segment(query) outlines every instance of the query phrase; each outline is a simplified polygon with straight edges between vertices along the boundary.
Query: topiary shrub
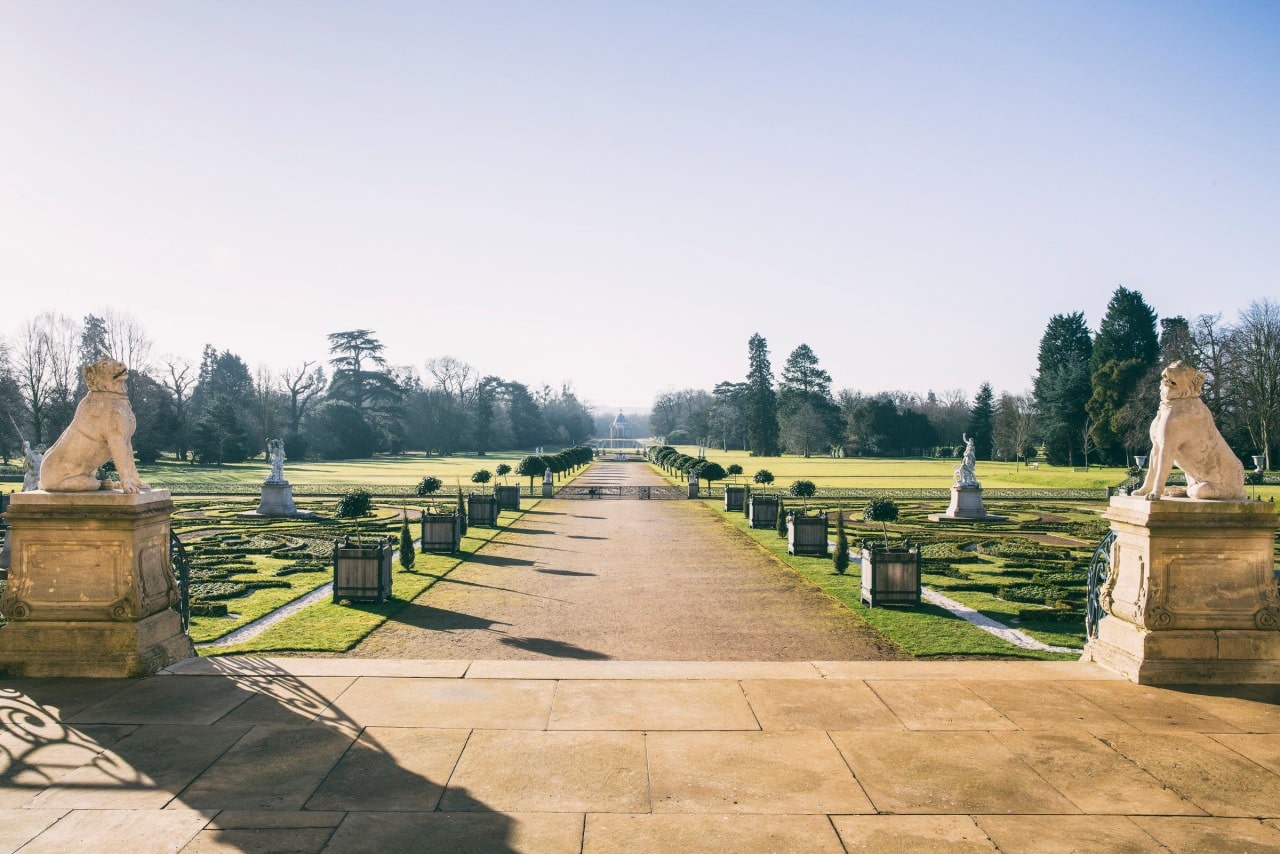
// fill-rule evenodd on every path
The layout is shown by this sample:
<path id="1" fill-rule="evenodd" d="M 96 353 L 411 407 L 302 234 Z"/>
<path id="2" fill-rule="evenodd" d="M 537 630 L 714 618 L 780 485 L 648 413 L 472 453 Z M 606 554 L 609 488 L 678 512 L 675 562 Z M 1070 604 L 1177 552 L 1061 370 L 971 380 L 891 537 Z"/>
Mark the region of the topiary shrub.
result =
<path id="1" fill-rule="evenodd" d="M 1065 598 L 1065 592 L 1058 588 L 1041 584 L 1028 583 L 1009 585 L 999 588 L 997 594 L 1002 600 L 1023 603 L 1046 603 L 1052 600 L 1060 600 Z"/>
<path id="2" fill-rule="evenodd" d="M 404 511 L 398 546 L 399 561 L 403 569 L 409 570 L 414 565 L 415 557 L 412 534 L 410 530 L 406 511 Z"/>
<path id="3" fill-rule="evenodd" d="M 495 471 L 496 475 L 502 478 L 504 485 L 506 482 L 506 476 L 512 472 L 512 467 L 504 462 L 496 466 Z"/>
<path id="4" fill-rule="evenodd" d="M 743 474 L 743 469 L 741 465 L 734 463 L 725 468 L 726 475 L 732 478 L 736 484 L 737 477 Z"/>
<path id="5" fill-rule="evenodd" d="M 762 469 L 757 471 L 753 477 L 754 482 L 761 485 L 767 485 L 773 483 L 774 479 L 774 475 L 769 471 L 765 469 Z"/>
<path id="6" fill-rule="evenodd" d="M 836 513 L 836 537 L 835 548 L 832 555 L 834 569 L 839 574 L 845 574 L 849 565 L 849 545 L 844 523 L 844 513 L 842 508 L 837 508 Z"/>
<path id="7" fill-rule="evenodd" d="M 355 489 L 346 493 L 338 502 L 336 512 L 337 518 L 357 518 L 369 515 L 372 504 L 372 497 L 370 491 L 363 489 Z"/>
<path id="8" fill-rule="evenodd" d="M 483 485 L 489 482 L 492 477 L 492 473 L 486 469 L 480 469 L 473 473 L 470 480 L 474 483 Z"/>
<path id="9" fill-rule="evenodd" d="M 416 488 L 416 495 L 419 497 L 426 497 L 434 494 L 442 487 L 442 481 L 438 478 L 430 476 L 426 476 L 421 479 Z"/>
<path id="10" fill-rule="evenodd" d="M 812 481 L 806 480 L 796 480 L 790 486 L 788 491 L 791 496 L 802 499 L 803 511 L 807 513 L 807 499 L 816 495 L 816 486 Z"/>
<path id="11" fill-rule="evenodd" d="M 891 498 L 878 498 L 869 502 L 863 513 L 863 518 L 868 521 L 876 521 L 882 524 L 885 548 L 888 548 L 887 522 L 896 521 L 899 517 L 899 507 Z"/>

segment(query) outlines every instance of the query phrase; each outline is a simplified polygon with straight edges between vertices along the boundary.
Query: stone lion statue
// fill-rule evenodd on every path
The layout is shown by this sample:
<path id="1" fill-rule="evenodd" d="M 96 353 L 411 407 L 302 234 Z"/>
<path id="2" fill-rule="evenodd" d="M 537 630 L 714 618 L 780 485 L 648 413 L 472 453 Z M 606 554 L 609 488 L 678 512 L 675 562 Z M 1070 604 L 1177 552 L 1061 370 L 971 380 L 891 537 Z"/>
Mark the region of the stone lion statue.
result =
<path id="1" fill-rule="evenodd" d="M 1173 465 L 1185 471 L 1187 482 L 1186 496 L 1194 499 L 1246 500 L 1243 467 L 1218 430 L 1208 409 L 1200 397 L 1206 375 L 1192 366 L 1176 360 L 1161 373 L 1159 409 L 1149 429 L 1152 446 L 1149 470 L 1142 486 L 1132 494 L 1156 501 L 1165 492 L 1164 487 Z"/>
<path id="2" fill-rule="evenodd" d="M 151 488 L 140 480 L 134 461 L 131 441 L 137 424 L 126 394 L 127 366 L 106 356 L 81 369 L 89 391 L 78 404 L 72 421 L 46 453 L 40 469 L 40 489 L 51 492 L 85 492 L 117 488 L 126 493 L 134 493 Z M 109 460 L 113 461 L 120 481 L 100 480 L 95 472 Z"/>

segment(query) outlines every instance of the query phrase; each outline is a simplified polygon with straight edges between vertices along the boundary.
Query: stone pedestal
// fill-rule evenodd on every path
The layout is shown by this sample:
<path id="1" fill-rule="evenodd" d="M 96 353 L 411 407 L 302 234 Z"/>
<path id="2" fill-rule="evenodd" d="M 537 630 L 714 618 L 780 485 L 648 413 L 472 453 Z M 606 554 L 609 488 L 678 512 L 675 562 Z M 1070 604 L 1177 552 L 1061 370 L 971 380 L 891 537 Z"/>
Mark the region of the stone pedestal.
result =
<path id="1" fill-rule="evenodd" d="M 287 481 L 282 482 L 263 482 L 262 487 L 260 502 L 257 508 L 257 514 L 265 516 L 295 516 L 298 512 L 293 500 L 291 485 Z"/>
<path id="2" fill-rule="evenodd" d="M 148 675 L 178 660 L 195 655 L 193 646 L 172 606 L 180 600 L 169 556 L 171 497 L 166 489 L 128 495 L 119 492 L 75 493 L 28 492 L 13 496 L 8 514 L 13 544 L 9 580 L 0 607 L 8 623 L 0 632 L 0 676 L 7 678 L 36 677 L 130 677 Z"/>
<path id="3" fill-rule="evenodd" d="M 986 513 L 983 503 L 981 486 L 952 486 L 951 491 L 951 500 L 946 513 L 931 514 L 927 517 L 932 521 L 978 521 L 995 522 L 1004 521 L 1005 517 Z"/>
<path id="4" fill-rule="evenodd" d="M 1104 616 L 1098 623 L 1098 637 L 1090 640 L 1083 656 L 1142 684 L 1280 682 L 1280 604 L 1274 574 L 1274 532 L 1278 524 L 1272 503 L 1212 501 L 1172 498 L 1150 502 L 1141 497 L 1113 496 L 1106 516 L 1116 534 L 1106 580 L 1099 594 Z"/>

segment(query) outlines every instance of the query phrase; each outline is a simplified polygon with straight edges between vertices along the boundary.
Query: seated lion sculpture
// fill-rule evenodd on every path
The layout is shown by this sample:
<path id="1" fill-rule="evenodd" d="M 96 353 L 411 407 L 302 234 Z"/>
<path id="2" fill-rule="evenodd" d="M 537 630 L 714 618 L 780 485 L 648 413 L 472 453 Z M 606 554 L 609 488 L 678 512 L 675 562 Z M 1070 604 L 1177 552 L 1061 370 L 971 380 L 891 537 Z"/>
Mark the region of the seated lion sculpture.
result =
<path id="1" fill-rule="evenodd" d="M 41 466 L 39 485 L 42 490 L 53 492 L 85 492 L 117 488 L 126 493 L 135 493 L 151 488 L 141 481 L 134 462 L 131 441 L 137 424 L 126 394 L 127 366 L 113 359 L 104 357 L 82 368 L 88 391 L 77 406 L 72 421 L 46 453 Z M 119 477 L 119 482 L 99 479 L 95 472 L 109 460 L 113 461 Z"/>
<path id="2" fill-rule="evenodd" d="M 1215 425 L 1212 415 L 1200 397 L 1206 375 L 1192 366 L 1176 360 L 1161 373 L 1160 393 L 1161 403 L 1150 428 L 1152 446 L 1149 470 L 1142 487 L 1133 493 L 1153 501 L 1161 498 L 1167 478 L 1175 464 L 1185 472 L 1187 481 L 1186 496 L 1195 499 L 1242 500 L 1246 498 L 1243 467 Z"/>

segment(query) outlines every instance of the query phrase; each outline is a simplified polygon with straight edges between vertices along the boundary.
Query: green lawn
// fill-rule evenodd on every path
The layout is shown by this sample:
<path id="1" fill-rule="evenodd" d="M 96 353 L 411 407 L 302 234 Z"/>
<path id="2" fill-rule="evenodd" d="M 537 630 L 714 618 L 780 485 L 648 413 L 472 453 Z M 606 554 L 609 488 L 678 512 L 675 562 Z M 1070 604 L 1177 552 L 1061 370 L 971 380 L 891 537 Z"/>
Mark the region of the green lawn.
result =
<path id="1" fill-rule="evenodd" d="M 748 452 L 707 449 L 707 458 L 726 467 L 736 463 L 744 469 L 739 481 L 749 483 L 756 470 L 766 469 L 773 473 L 776 486 L 785 487 L 797 479 L 810 480 L 821 487 L 884 488 L 947 488 L 952 485 L 953 473 L 960 460 L 923 458 L 902 459 L 805 457 L 790 455 L 775 457 L 753 457 Z M 1101 488 L 1117 485 L 1127 477 L 1123 468 L 1092 466 L 1086 471 L 1040 463 L 1034 470 L 1021 463 L 979 462 L 976 468 L 978 479 L 987 488 Z M 686 454 L 696 455 L 696 447 L 686 446 L 679 449 Z"/>
<path id="2" fill-rule="evenodd" d="M 504 462 L 514 469 L 524 454 L 515 452 L 496 452 L 482 456 L 428 456 L 421 453 L 412 453 L 361 460 L 325 462 L 315 461 L 285 462 L 285 478 L 293 484 L 363 484 L 371 486 L 400 485 L 413 486 L 426 475 L 441 478 L 445 492 L 460 486 L 465 490 L 473 487 L 471 475 L 482 468 L 493 472 L 496 466 Z M 270 472 L 270 465 L 261 459 L 221 466 L 198 466 L 171 460 L 163 460 L 154 464 L 138 466 L 141 476 L 154 487 L 173 487 L 191 484 L 212 484 L 225 483 L 246 484 L 261 483 Z M 528 484 L 528 479 L 508 475 L 507 483 Z M 496 476 L 490 484 L 503 482 Z"/>

